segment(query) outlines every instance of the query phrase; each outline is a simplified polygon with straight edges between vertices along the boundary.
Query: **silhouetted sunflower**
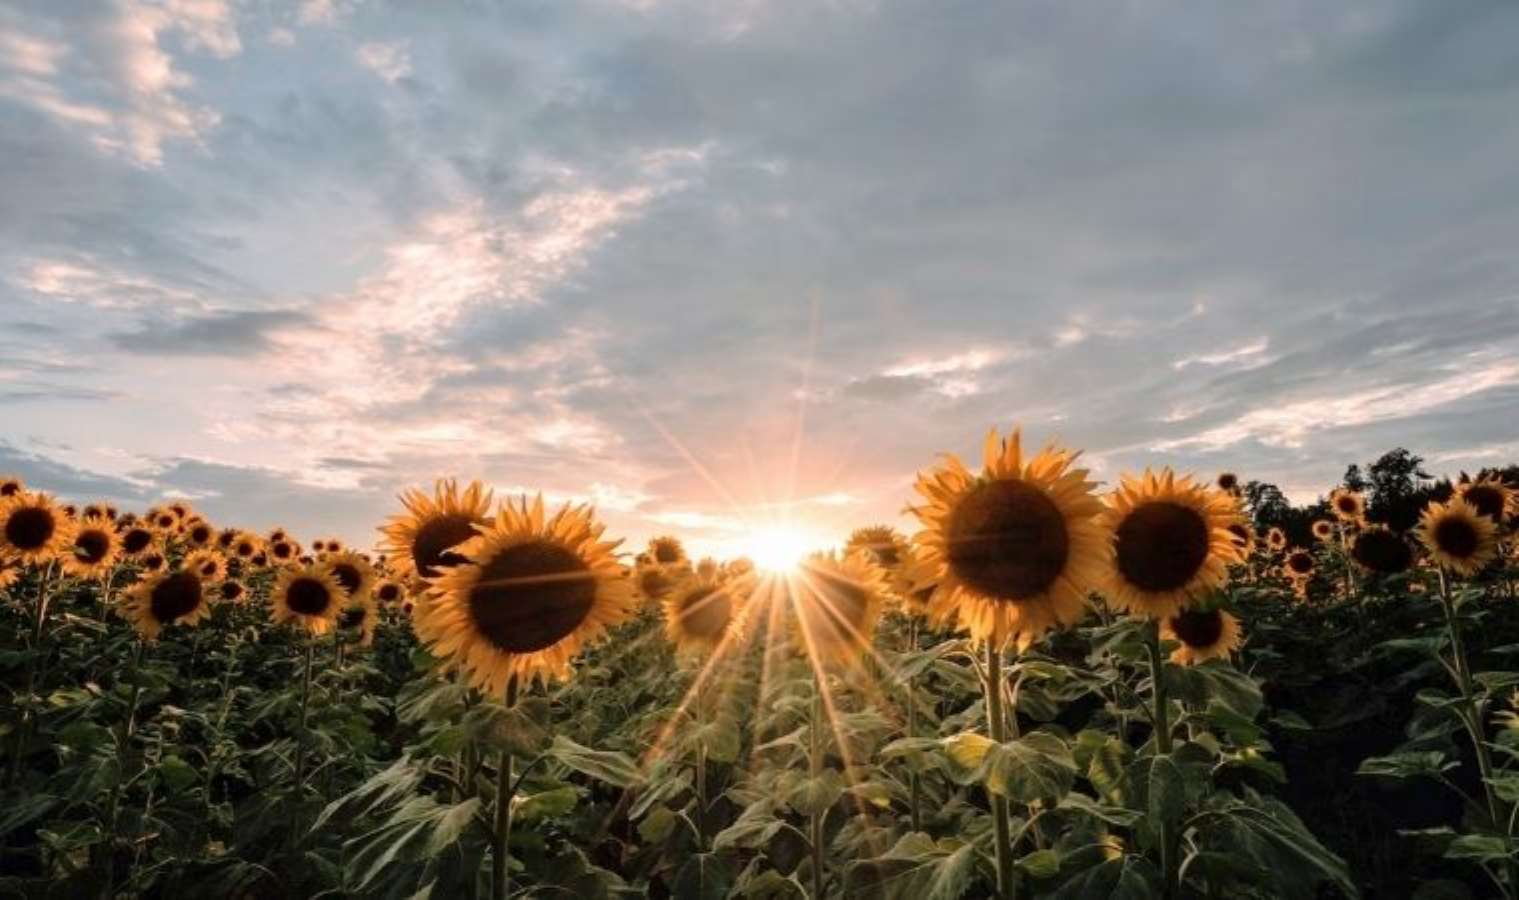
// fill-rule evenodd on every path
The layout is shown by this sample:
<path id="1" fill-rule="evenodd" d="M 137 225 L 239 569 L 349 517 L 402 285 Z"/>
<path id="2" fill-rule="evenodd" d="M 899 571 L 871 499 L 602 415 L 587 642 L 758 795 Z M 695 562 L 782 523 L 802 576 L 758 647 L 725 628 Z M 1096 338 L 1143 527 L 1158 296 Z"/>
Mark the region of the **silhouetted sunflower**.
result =
<path id="1" fill-rule="evenodd" d="M 974 475 L 952 454 L 936 469 L 919 476 L 915 488 L 928 502 L 912 510 L 925 527 L 913 540 L 935 576 L 935 602 L 951 606 L 959 626 L 968 629 L 974 639 L 1027 645 L 1053 628 L 1072 625 L 1086 613 L 1086 595 L 1103 577 L 1108 538 L 1100 522 L 1103 508 L 1084 469 L 1071 468 L 1077 454 L 1051 447 L 1025 461 L 1017 430 L 1003 441 L 993 428 L 984 444 L 985 467 L 981 475 Z"/>
<path id="2" fill-rule="evenodd" d="M 1237 475 L 1232 472 L 1223 472 L 1218 475 L 1216 482 L 1218 488 L 1225 493 L 1232 495 L 1238 493 L 1240 489 L 1240 485 Z"/>
<path id="3" fill-rule="evenodd" d="M 886 587 L 882 570 L 863 554 L 852 554 L 841 558 L 831 553 L 817 553 L 802 562 L 795 577 L 788 580 L 801 645 L 818 665 L 851 667 L 859 664 L 869 650 L 873 634 L 883 606 Z"/>
<path id="4" fill-rule="evenodd" d="M 164 628 L 175 624 L 193 626 L 209 614 L 209 605 L 205 590 L 205 582 L 193 571 L 184 568 L 170 572 L 163 572 L 145 576 L 121 596 L 119 611 L 144 640 L 156 640 Z"/>
<path id="5" fill-rule="evenodd" d="M 1164 641 L 1177 641 L 1180 646 L 1171 653 L 1171 662 L 1182 665 L 1193 665 L 1211 659 L 1227 659 L 1241 644 L 1242 634 L 1237 618 L 1220 609 L 1189 609 L 1162 620 L 1158 636 Z"/>
<path id="6" fill-rule="evenodd" d="M 38 565 L 47 563 L 66 553 L 71 543 L 74 526 L 63 514 L 48 495 L 21 491 L 0 500 L 0 559 L 26 565 Z"/>
<path id="7" fill-rule="evenodd" d="M 115 519 L 114 511 L 110 507 L 103 503 L 97 502 L 85 505 L 81 510 L 80 515 L 80 519 L 87 519 L 93 517 L 108 519 Z"/>
<path id="8" fill-rule="evenodd" d="M 617 543 L 599 541 L 604 527 L 594 521 L 588 509 L 565 506 L 546 519 L 541 495 L 532 503 L 504 504 L 488 528 L 455 550 L 466 562 L 447 568 L 430 582 L 435 590 L 412 613 L 417 636 L 446 667 L 460 670 L 472 685 L 487 694 L 500 695 L 513 675 L 522 680 L 559 677 L 567 673 L 570 660 L 607 628 L 631 614 L 633 586 L 612 554 Z"/>
<path id="9" fill-rule="evenodd" d="M 1457 574 L 1468 577 L 1475 574 L 1493 560 L 1497 551 L 1496 525 L 1492 519 L 1479 513 L 1473 506 L 1461 497 L 1454 497 L 1444 504 L 1430 503 L 1423 512 L 1418 527 L 1418 536 L 1436 563 Z"/>
<path id="10" fill-rule="evenodd" d="M 398 582 L 390 579 L 386 579 L 378 582 L 374 589 L 373 595 L 378 602 L 383 605 L 394 605 L 406 599 L 407 595 L 405 587 Z"/>
<path id="11" fill-rule="evenodd" d="M 246 591 L 244 586 L 241 582 L 230 580 L 222 582 L 217 589 L 217 593 L 221 600 L 231 602 L 240 602 L 246 595 Z"/>
<path id="12" fill-rule="evenodd" d="M 1320 541 L 1329 541 L 1334 535 L 1334 527 L 1333 523 L 1326 519 L 1319 519 L 1312 522 L 1311 531 L 1314 538 Z"/>
<path id="13" fill-rule="evenodd" d="M 1486 476 L 1477 480 L 1458 485 L 1457 494 L 1475 509 L 1478 514 L 1488 517 L 1500 525 L 1512 516 L 1515 503 L 1515 492 L 1497 476 Z"/>
<path id="14" fill-rule="evenodd" d="M 114 523 L 98 514 L 83 518 L 76 526 L 70 548 L 60 555 L 64 572 L 78 578 L 87 579 L 102 578 L 110 572 L 116 564 L 119 551 L 119 542 Z"/>
<path id="15" fill-rule="evenodd" d="M 0 476 L 0 500 L 4 499 L 23 492 L 25 487 L 24 482 L 19 477 L 10 475 Z"/>
<path id="16" fill-rule="evenodd" d="M 1288 541 L 1285 533 L 1281 528 L 1273 526 L 1268 530 L 1266 538 L 1266 544 L 1269 550 L 1275 552 L 1279 552 L 1286 549 Z"/>
<path id="17" fill-rule="evenodd" d="M 431 496 L 417 490 L 408 490 L 399 497 L 408 512 L 394 518 L 381 529 L 388 558 L 396 575 L 404 580 L 414 576 L 426 579 L 437 577 L 445 568 L 462 563 L 465 559 L 455 548 L 478 535 L 477 527 L 485 527 L 489 522 L 492 493 L 476 480 L 461 493 L 454 480 L 439 480 Z"/>
<path id="18" fill-rule="evenodd" d="M 216 531 L 209 523 L 197 518 L 184 524 L 183 537 L 191 549 L 204 549 L 213 547 L 216 537 Z"/>
<path id="19" fill-rule="evenodd" d="M 1146 470 L 1141 476 L 1124 475 L 1118 488 L 1108 497 L 1102 525 L 1112 534 L 1104 594 L 1121 610 L 1155 619 L 1173 615 L 1193 598 L 1217 588 L 1228 579 L 1228 566 L 1242 559 L 1228 526 L 1236 521 L 1235 503 L 1226 495 L 1193 482 L 1189 476 L 1178 479 L 1168 467 L 1157 471 Z"/>
<path id="20" fill-rule="evenodd" d="M 1351 544 L 1351 556 L 1362 567 L 1380 574 L 1396 574 L 1407 570 L 1413 562 L 1413 549 L 1404 537 L 1383 526 L 1374 526 L 1358 533 Z"/>
<path id="21" fill-rule="evenodd" d="M 342 587 L 329 567 L 324 564 L 309 564 L 302 566 L 288 566 L 281 570 L 273 591 L 271 617 L 276 624 L 293 624 L 313 635 L 322 635 L 331 630 L 339 614 L 345 597 Z"/>
<path id="22" fill-rule="evenodd" d="M 1346 522 L 1359 522 L 1365 518 L 1365 500 L 1361 493 L 1344 488 L 1339 488 L 1332 492 L 1330 498 L 1330 507 L 1339 519 Z"/>
<path id="23" fill-rule="evenodd" d="M 1287 553 L 1283 563 L 1283 568 L 1289 576 L 1295 579 L 1307 579 L 1312 576 L 1315 566 L 1313 555 L 1307 550 L 1300 548 L 1294 548 Z"/>
<path id="24" fill-rule="evenodd" d="M 664 604 L 665 632 L 678 653 L 695 656 L 711 652 L 727 641 L 736 641 L 743 630 L 746 593 L 742 582 L 719 583 L 714 578 L 688 577 L 667 594 Z"/>

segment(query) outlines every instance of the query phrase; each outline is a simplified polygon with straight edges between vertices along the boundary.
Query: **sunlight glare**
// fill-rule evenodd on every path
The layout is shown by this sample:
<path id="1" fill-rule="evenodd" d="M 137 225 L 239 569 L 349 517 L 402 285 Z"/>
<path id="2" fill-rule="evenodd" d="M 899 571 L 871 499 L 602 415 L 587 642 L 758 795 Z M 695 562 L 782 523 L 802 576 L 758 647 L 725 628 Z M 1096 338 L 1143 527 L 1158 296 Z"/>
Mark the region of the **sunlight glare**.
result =
<path id="1" fill-rule="evenodd" d="M 807 536 L 798 531 L 781 527 L 771 527 L 752 532 L 747 541 L 747 554 L 758 568 L 772 572 L 786 572 L 795 571 L 806 556 L 817 548 Z"/>

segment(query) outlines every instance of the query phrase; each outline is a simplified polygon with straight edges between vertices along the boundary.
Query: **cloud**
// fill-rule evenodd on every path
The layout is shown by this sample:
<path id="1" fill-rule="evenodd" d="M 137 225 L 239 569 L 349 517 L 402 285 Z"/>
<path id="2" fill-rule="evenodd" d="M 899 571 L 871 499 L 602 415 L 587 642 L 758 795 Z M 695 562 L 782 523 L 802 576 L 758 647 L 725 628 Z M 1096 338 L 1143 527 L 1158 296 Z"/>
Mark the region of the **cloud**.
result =
<path id="1" fill-rule="evenodd" d="M 288 311 L 225 312 L 168 321 L 154 320 L 145 323 L 135 331 L 111 334 L 110 338 L 118 348 L 129 353 L 160 356 L 246 356 L 266 351 L 274 347 L 273 336 L 282 330 L 310 324 L 307 314 Z"/>
<path id="2" fill-rule="evenodd" d="M 360 64 L 373 72 L 387 82 L 392 84 L 412 73 L 412 65 L 409 50 L 405 42 L 368 42 L 358 46 L 355 51 L 355 57 Z"/>

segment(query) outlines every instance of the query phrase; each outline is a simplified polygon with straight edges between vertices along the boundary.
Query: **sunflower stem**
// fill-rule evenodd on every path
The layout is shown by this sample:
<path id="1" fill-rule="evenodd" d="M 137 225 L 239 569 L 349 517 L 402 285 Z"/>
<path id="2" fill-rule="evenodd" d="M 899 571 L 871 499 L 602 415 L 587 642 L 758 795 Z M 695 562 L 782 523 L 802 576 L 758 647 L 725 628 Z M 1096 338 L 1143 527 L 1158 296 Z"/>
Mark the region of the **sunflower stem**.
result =
<path id="1" fill-rule="evenodd" d="M 910 815 L 911 829 L 914 833 L 922 831 L 921 814 L 921 781 L 915 766 L 909 773 L 910 801 Z M 917 733 L 915 688 L 916 674 L 908 678 L 906 686 L 907 721 L 906 737 L 910 739 L 915 738 Z M 909 652 L 916 652 L 918 648 L 918 621 L 916 617 L 912 617 L 909 622 Z"/>
<path id="2" fill-rule="evenodd" d="M 809 775 L 814 785 L 821 774 L 820 721 L 824 715 L 822 695 L 823 687 L 821 674 L 814 672 L 814 685 L 809 724 Z M 811 877 L 812 889 L 811 900 L 822 900 L 823 894 L 823 818 L 821 812 L 814 808 L 809 819 L 809 840 L 812 859 L 812 870 Z"/>
<path id="3" fill-rule="evenodd" d="M 137 714 L 141 697 L 140 667 L 145 645 L 143 640 L 137 639 L 129 671 L 132 688 L 127 712 L 122 729 L 122 736 L 117 755 L 118 763 L 117 777 L 112 787 L 106 814 L 106 839 L 103 844 L 104 848 L 102 887 L 101 898 L 108 900 L 114 896 L 114 861 L 120 802 L 124 787 L 128 782 L 126 770 L 126 760 L 130 758 L 131 743 L 135 735 Z"/>
<path id="4" fill-rule="evenodd" d="M 309 698 L 316 641 L 314 637 L 308 634 L 306 640 L 299 711 L 299 723 L 294 774 L 294 784 L 298 805 L 304 802 L 304 788 Z M 292 817 L 290 838 L 293 851 L 299 833 L 301 816 L 297 815 Z"/>
<path id="5" fill-rule="evenodd" d="M 997 793 L 991 793 L 991 801 L 995 835 L 994 855 L 998 886 L 998 897 L 1004 900 L 1014 900 L 1017 894 L 1017 884 L 1013 864 L 1010 834 L 1010 822 L 1007 798 Z M 999 745 L 1006 740 L 1003 698 L 1002 653 L 1000 647 L 1000 635 L 994 633 L 987 643 L 985 660 L 986 676 L 984 691 L 989 737 Z"/>
<path id="6" fill-rule="evenodd" d="M 704 697 L 705 691 L 704 680 L 699 673 L 694 700 L 697 736 L 696 783 L 696 806 L 697 848 L 699 853 L 706 852 L 707 841 L 706 832 L 706 812 L 708 804 L 706 770 L 707 756 L 706 739 L 703 732 L 705 725 Z"/>
<path id="7" fill-rule="evenodd" d="M 1338 526 L 1345 576 L 1347 596 L 1352 599 L 1356 599 L 1358 591 L 1358 585 L 1355 577 L 1347 533 L 1347 529 L 1342 521 Z"/>
<path id="8" fill-rule="evenodd" d="M 1512 836 L 1502 816 L 1503 805 L 1496 793 L 1493 783 L 1493 766 L 1484 733 L 1482 711 L 1476 697 L 1473 681 L 1456 610 L 1444 569 L 1437 568 L 1440 599 L 1451 642 L 1457 685 L 1462 695 L 1462 720 L 1472 741 L 1489 814 L 1494 830 L 1499 832 L 1507 851 L 1505 866 L 1508 878 L 1504 892 L 1506 897 L 1512 897 L 1519 882 L 1519 866 L 1512 858 Z"/>
<path id="9" fill-rule="evenodd" d="M 33 694 L 36 685 L 42 641 L 45 633 L 46 616 L 57 563 L 50 562 L 40 583 L 27 664 L 24 695 L 26 704 L 18 727 L 14 751 L 7 774 L 6 786 L 13 784 L 18 776 L 28 741 L 34 714 Z"/>
<path id="10" fill-rule="evenodd" d="M 1161 655 L 1158 620 L 1149 624 L 1146 633 L 1146 645 L 1150 665 L 1154 708 L 1153 721 L 1157 754 L 1170 756 L 1173 748 L 1168 703 L 1165 687 L 1164 669 L 1165 663 Z M 1160 863 L 1163 876 L 1163 897 L 1170 898 L 1176 894 L 1178 875 L 1175 858 L 1175 834 L 1170 823 L 1162 822 L 1160 840 Z"/>
<path id="11" fill-rule="evenodd" d="M 509 839 L 512 821 L 512 800 L 515 786 L 513 780 L 513 761 L 510 749 L 503 749 L 500 754 L 495 802 L 492 856 L 492 900 L 506 900 L 510 890 L 509 869 Z M 505 705 L 510 710 L 516 706 L 518 695 L 518 679 L 514 673 L 508 680 L 505 691 Z"/>

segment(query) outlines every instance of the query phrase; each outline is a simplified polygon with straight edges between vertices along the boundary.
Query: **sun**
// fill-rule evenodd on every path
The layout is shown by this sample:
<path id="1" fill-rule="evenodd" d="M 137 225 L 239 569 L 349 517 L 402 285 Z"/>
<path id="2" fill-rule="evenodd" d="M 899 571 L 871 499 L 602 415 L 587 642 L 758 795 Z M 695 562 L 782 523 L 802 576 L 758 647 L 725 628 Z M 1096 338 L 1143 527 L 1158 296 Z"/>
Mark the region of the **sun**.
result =
<path id="1" fill-rule="evenodd" d="M 820 548 L 813 539 L 798 530 L 782 527 L 767 527 L 752 532 L 745 541 L 745 552 L 758 568 L 772 572 L 791 572 L 796 570 L 803 559 L 810 553 Z"/>

